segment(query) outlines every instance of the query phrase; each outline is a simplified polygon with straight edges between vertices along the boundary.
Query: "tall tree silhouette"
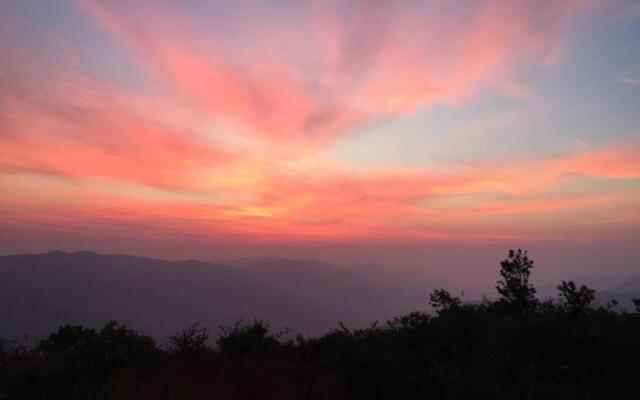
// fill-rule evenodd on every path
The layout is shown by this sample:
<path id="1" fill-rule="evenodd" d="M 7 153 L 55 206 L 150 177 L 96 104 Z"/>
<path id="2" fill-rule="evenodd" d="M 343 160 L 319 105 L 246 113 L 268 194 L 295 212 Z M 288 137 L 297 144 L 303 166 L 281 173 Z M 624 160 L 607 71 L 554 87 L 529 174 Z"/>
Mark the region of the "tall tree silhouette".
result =
<path id="1" fill-rule="evenodd" d="M 515 250 L 511 249 L 508 254 L 508 258 L 502 261 L 500 273 L 502 279 L 499 280 L 496 289 L 501 296 L 500 303 L 504 305 L 509 309 L 517 313 L 521 313 L 532 308 L 537 302 L 535 295 L 536 291 L 532 284 L 529 283 L 530 272 L 534 265 L 534 261 L 529 259 L 528 252 L 520 249 Z"/>

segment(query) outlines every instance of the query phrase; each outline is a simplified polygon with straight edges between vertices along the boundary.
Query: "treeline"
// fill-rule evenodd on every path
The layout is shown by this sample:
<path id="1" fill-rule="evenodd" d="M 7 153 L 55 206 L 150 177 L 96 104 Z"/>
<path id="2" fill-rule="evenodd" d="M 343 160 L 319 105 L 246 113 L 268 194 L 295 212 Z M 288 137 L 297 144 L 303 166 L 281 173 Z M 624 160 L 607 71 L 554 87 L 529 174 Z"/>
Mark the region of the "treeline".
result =
<path id="1" fill-rule="evenodd" d="M 160 346 L 150 338 L 111 321 L 98 330 L 75 326 L 63 326 L 31 348 L 12 342 L 0 341 L 0 399 L 506 399 L 640 399 L 640 300 L 634 300 L 636 312 L 617 311 L 615 303 L 594 305 L 595 291 L 570 281 L 558 285 L 559 299 L 540 301 L 529 279 L 533 264 L 524 250 L 511 251 L 502 263 L 497 287 L 498 299 L 468 304 L 441 289 L 430 294 L 430 302 L 436 313 L 416 312 L 365 329 L 351 330 L 342 325 L 320 337 L 293 337 L 285 332 L 271 332 L 267 324 L 259 321 L 224 328 L 212 339 L 206 329 L 196 325 L 170 337 Z"/>

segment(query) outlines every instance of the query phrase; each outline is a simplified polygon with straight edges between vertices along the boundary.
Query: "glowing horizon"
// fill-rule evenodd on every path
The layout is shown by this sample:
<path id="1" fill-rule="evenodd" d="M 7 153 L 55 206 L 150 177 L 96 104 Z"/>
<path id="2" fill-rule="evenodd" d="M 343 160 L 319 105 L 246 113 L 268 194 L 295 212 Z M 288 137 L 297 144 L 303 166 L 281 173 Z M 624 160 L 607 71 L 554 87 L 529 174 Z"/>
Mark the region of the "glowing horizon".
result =
<path id="1" fill-rule="evenodd" d="M 502 239 L 596 239 L 637 232 L 640 225 L 640 36 L 640 8 L 634 1 L 471 2 L 241 2 L 148 2 L 80 0 L 0 3 L 0 208 L 4 232 L 41 227 L 62 231 L 88 228 L 107 236 L 128 232 L 148 238 L 185 234 L 204 240 L 225 235 L 242 240 L 279 242 L 314 240 L 355 242 Z"/>

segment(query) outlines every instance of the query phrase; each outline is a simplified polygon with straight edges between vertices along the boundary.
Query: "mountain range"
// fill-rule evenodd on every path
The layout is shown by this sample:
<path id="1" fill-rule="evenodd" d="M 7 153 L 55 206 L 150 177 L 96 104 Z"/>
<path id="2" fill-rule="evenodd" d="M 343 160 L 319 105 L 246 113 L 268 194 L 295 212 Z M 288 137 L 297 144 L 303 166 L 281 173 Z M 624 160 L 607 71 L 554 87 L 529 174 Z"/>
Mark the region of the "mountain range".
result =
<path id="1" fill-rule="evenodd" d="M 196 260 L 170 261 L 124 255 L 104 255 L 93 252 L 73 252 L 54 251 L 49 253 L 0 256 L 0 337 L 19 338 L 26 334 L 36 339 L 64 324 L 79 324 L 97 327 L 112 319 L 161 339 L 198 322 L 215 332 L 220 326 L 232 325 L 240 320 L 265 319 L 277 330 L 285 329 L 306 334 L 318 334 L 337 327 L 340 321 L 349 327 L 363 327 L 410 311 L 427 309 L 428 292 L 443 287 L 457 293 L 455 281 L 421 272 L 375 266 L 340 267 L 311 259 L 255 258 L 216 263 L 201 262 Z M 603 290 L 601 299 L 617 298 L 623 307 L 630 306 L 630 297 L 640 297 L 640 277 L 618 282 Z"/>

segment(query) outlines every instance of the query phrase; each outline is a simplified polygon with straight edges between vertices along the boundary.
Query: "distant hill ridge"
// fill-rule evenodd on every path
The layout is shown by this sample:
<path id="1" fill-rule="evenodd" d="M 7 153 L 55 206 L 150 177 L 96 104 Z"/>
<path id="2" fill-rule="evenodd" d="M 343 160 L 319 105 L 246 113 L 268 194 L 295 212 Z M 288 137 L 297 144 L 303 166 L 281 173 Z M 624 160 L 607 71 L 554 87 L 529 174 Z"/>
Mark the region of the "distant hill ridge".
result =
<path id="1" fill-rule="evenodd" d="M 270 258 L 247 263 L 242 266 L 209 263 L 196 260 L 171 261 L 118 254 L 103 255 L 90 251 L 72 252 L 52 251 L 47 253 L 0 256 L 0 336 L 42 335 L 63 324 L 101 325 L 106 320 L 114 319 L 158 337 L 164 337 L 197 321 L 215 330 L 218 326 L 232 324 L 241 319 L 263 318 L 269 320 L 274 327 L 288 327 L 305 333 L 320 333 L 337 326 L 338 320 L 354 326 L 365 326 L 377 320 L 383 320 L 407 309 L 419 307 L 420 303 L 410 296 L 388 292 L 388 288 L 364 276 L 314 260 L 284 260 Z"/>
<path id="2" fill-rule="evenodd" d="M 286 326 L 295 331 L 314 334 L 327 332 L 341 321 L 351 327 L 360 327 L 404 313 L 427 308 L 427 294 L 437 288 L 447 288 L 457 294 L 454 282 L 422 273 L 406 277 L 390 268 L 355 268 L 339 267 L 312 259 L 292 259 L 273 257 L 248 258 L 221 263 L 211 263 L 192 259 L 173 261 L 119 254 L 100 254 L 92 251 L 66 252 L 57 250 L 45 253 L 0 256 L 0 336 L 17 337 L 27 333 L 33 336 L 43 335 L 63 324 L 102 325 L 104 321 L 113 319 L 160 338 L 199 321 L 215 331 L 220 325 L 230 325 L 240 320 L 267 319 L 276 330 Z M 623 306 L 630 307 L 630 297 L 640 297 L 640 278 L 633 278 L 604 290 L 598 295 L 601 304 L 615 297 Z"/>

